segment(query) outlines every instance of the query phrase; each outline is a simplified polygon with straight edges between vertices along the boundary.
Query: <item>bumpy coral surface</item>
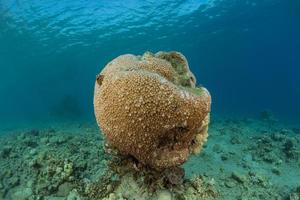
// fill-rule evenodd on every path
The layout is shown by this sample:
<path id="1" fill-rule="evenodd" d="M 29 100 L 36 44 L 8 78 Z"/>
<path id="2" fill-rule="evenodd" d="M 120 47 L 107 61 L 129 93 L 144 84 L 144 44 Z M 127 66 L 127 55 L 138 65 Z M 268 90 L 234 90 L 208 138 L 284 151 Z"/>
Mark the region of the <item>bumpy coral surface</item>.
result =
<path id="1" fill-rule="evenodd" d="M 95 85 L 94 98 L 94 108 L 97 121 L 103 133 L 106 137 L 108 144 L 118 150 L 121 154 L 132 156 L 145 165 L 158 169 L 162 169 L 180 165 L 185 162 L 191 153 L 199 153 L 208 136 L 209 112 L 210 112 L 211 98 L 209 93 L 204 87 L 196 87 L 196 79 L 190 70 L 186 59 L 181 53 L 175 52 L 159 52 L 155 54 L 147 52 L 142 56 L 136 56 L 130 54 L 122 55 L 109 62 L 97 77 Z"/>

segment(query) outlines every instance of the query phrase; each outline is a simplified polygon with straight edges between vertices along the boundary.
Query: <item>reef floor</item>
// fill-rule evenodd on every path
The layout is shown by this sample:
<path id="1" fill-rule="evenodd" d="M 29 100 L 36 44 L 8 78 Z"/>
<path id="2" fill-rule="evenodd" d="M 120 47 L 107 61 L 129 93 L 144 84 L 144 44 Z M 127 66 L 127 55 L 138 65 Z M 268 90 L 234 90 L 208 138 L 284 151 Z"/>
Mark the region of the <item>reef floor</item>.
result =
<path id="1" fill-rule="evenodd" d="M 272 199 L 295 200 L 300 199 L 300 127 L 288 126 L 275 121 L 250 119 L 215 119 L 211 122 L 208 141 L 201 155 L 191 157 L 183 166 L 186 178 L 182 181 L 175 176 L 169 177 L 171 183 L 168 187 L 152 180 L 160 191 L 151 191 L 151 184 L 147 184 L 144 177 L 131 173 L 123 173 L 122 178 L 109 171 L 108 167 L 111 163 L 111 156 L 106 153 L 103 148 L 103 140 L 96 124 L 92 122 L 74 121 L 29 126 L 21 129 L 1 129 L 0 134 L 0 200 L 82 200 L 105 199 L 116 200 L 120 199 L 137 200 L 157 199 L 161 200 L 182 199 L 238 199 L 242 200 L 253 199 Z"/>

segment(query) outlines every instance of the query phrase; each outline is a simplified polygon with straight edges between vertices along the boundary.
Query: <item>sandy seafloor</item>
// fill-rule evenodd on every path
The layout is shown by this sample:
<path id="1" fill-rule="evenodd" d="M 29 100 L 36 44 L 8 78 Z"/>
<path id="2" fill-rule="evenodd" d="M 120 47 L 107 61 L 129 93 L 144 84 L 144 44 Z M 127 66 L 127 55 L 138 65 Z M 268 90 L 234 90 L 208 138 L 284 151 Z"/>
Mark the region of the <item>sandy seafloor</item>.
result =
<path id="1" fill-rule="evenodd" d="M 184 165 L 186 179 L 192 179 L 196 176 L 200 177 L 217 192 L 216 199 L 282 199 L 293 200 L 300 199 L 300 127 L 287 125 L 269 120 L 253 119 L 229 119 L 221 118 L 217 119 L 213 117 L 212 123 L 210 125 L 208 142 L 200 155 L 192 156 Z M 110 158 L 103 150 L 103 140 L 96 123 L 90 122 L 73 120 L 75 121 L 53 122 L 30 125 L 26 124 L 26 128 L 2 128 L 0 136 L 0 200 L 33 200 L 37 199 L 46 200 L 63 200 L 94 199 L 87 194 L 92 185 L 101 182 L 101 178 L 105 173 L 106 165 Z M 131 199 L 129 192 L 137 193 L 129 184 L 126 189 L 127 193 L 121 199 Z M 111 196 L 106 199 L 118 199 Z M 134 199 L 143 199 L 141 196 Z M 206 199 L 201 197 L 193 199 Z"/>

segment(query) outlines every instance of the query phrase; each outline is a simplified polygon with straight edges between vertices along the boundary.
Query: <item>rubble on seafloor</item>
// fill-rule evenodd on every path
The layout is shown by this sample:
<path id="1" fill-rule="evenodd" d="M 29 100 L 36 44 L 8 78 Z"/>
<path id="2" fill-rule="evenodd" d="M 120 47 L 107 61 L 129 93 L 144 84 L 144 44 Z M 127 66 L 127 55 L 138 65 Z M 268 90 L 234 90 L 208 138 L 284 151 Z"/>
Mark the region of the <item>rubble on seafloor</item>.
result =
<path id="1" fill-rule="evenodd" d="M 277 121 L 270 130 L 270 124 L 264 121 L 248 119 L 242 120 L 226 119 L 219 120 L 215 119 L 212 124 L 209 139 L 201 155 L 193 157 L 183 165 L 185 172 L 185 178 L 179 167 L 162 173 L 154 173 L 140 168 L 138 164 L 119 168 L 124 165 L 112 165 L 112 159 L 110 155 L 106 154 L 103 148 L 103 141 L 95 124 L 85 123 L 79 126 L 75 123 L 70 123 L 71 128 L 58 125 L 40 128 L 21 130 L 2 131 L 0 137 L 0 200 L 84 200 L 103 199 L 107 200 L 122 199 L 188 199 L 271 199 L 296 200 L 300 198 L 300 183 L 297 177 L 300 177 L 300 142 L 299 127 L 290 127 L 281 125 Z"/>
<path id="2" fill-rule="evenodd" d="M 178 167 L 169 168 L 162 171 L 157 171 L 136 163 L 136 160 L 126 157 L 123 159 L 118 156 L 109 162 L 108 168 L 109 170 L 104 177 L 97 182 L 92 184 L 87 191 L 87 193 L 90 199 L 117 200 L 123 199 L 142 200 L 165 200 L 188 199 L 193 200 L 202 199 L 213 200 L 218 198 L 218 191 L 216 190 L 214 181 L 213 181 L 201 176 L 195 176 L 190 180 L 184 178 L 184 171 L 182 168 Z"/>

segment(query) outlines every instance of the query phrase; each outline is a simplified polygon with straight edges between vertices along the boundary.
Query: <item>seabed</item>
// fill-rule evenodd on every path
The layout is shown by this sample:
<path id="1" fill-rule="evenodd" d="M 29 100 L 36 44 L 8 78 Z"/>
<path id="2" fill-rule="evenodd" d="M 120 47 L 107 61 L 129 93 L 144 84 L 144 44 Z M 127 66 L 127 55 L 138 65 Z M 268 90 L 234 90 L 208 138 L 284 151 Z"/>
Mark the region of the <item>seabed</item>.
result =
<path id="1" fill-rule="evenodd" d="M 268 119 L 219 119 L 213 118 L 209 131 L 209 138 L 202 153 L 197 156 L 193 156 L 180 168 L 173 168 L 160 173 L 142 167 L 134 160 L 117 158 L 105 152 L 103 139 L 96 124 L 91 122 L 77 121 L 54 123 L 47 125 L 29 125 L 23 129 L 1 129 L 0 138 L 0 200 L 96 200 L 100 199 L 109 200 L 146 200 L 151 199 L 168 200 L 225 199 L 274 199 L 295 200 L 300 199 L 300 131 L 299 127 L 288 126 Z"/>

